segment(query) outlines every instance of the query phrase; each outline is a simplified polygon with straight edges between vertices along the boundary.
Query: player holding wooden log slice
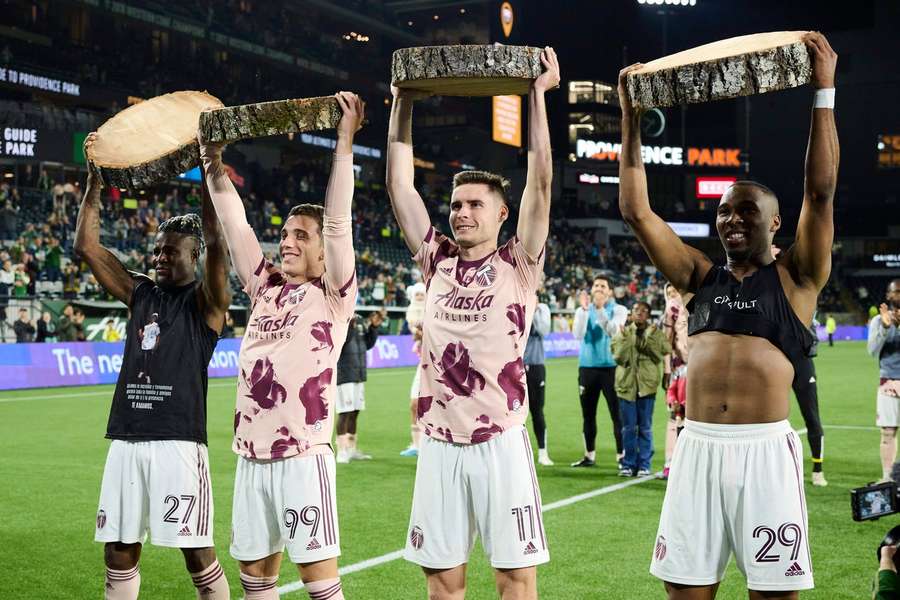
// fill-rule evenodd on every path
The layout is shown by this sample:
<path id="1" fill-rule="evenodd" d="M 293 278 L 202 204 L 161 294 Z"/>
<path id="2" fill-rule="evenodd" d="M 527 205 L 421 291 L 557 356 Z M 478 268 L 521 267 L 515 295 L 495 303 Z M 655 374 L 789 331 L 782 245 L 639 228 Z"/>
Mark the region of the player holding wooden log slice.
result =
<path id="1" fill-rule="evenodd" d="M 204 184 L 201 214 L 176 215 L 160 224 L 153 248 L 154 279 L 128 270 L 101 241 L 100 181 L 91 164 L 78 217 L 74 245 L 75 253 L 88 264 L 101 287 L 130 308 L 124 354 L 110 411 L 106 435 L 111 440 L 103 473 L 94 540 L 103 543 L 106 574 L 104 597 L 108 600 L 137 600 L 141 581 L 139 561 L 149 531 L 151 544 L 180 549 L 197 592 L 198 600 L 228 600 L 230 588 L 216 556 L 213 540 L 214 505 L 210 480 L 207 441 L 207 367 L 223 328 L 230 300 L 227 256 L 218 221 Z M 89 157 L 98 137 L 93 132 L 85 138 L 85 152 Z M 195 272 L 202 259 L 204 276 L 199 281 Z"/>
<path id="2" fill-rule="evenodd" d="M 503 598 L 536 598 L 536 565 L 549 561 L 532 450 L 524 423 L 528 414 L 525 371 L 523 356 L 540 285 L 550 215 L 552 159 L 544 95 L 559 85 L 560 77 L 556 53 L 548 46 L 539 57 L 546 71 L 532 81 L 529 93 L 528 170 L 515 237 L 498 248 L 499 230 L 508 216 L 508 181 L 499 175 L 481 171 L 463 171 L 454 177 L 449 220 L 452 240 L 432 225 L 424 203 L 414 186 L 414 166 L 411 130 L 413 101 L 423 93 L 395 87 L 388 139 L 387 187 L 396 217 L 408 246 L 422 272 L 427 291 L 417 416 L 424 435 L 419 451 L 412 509 L 404 558 L 424 567 L 429 598 L 461 598 L 465 593 L 465 571 L 476 530 L 495 570 L 498 591 Z"/>
<path id="3" fill-rule="evenodd" d="M 338 125 L 342 115 L 340 107 L 334 96 L 292 99 L 219 108 L 203 112 L 200 116 L 200 130 L 201 138 L 209 142 L 218 143 L 228 143 L 245 139 L 334 128 Z"/>
<path id="4" fill-rule="evenodd" d="M 706 102 L 714 100 L 743 96 L 796 87 L 809 82 L 812 70 L 810 56 L 803 39 L 807 32 L 799 31 L 784 31 L 741 36 L 715 42 L 653 60 L 629 72 L 627 83 L 628 96 L 633 106 L 640 109 Z"/>
<path id="5" fill-rule="evenodd" d="M 193 91 L 180 91 L 156 97 L 136 104 L 116 114 L 98 129 L 94 141 L 87 149 L 87 158 L 96 168 L 106 185 L 133 190 L 150 186 L 171 179 L 197 166 L 200 162 L 197 141 L 197 129 L 201 111 L 223 106 L 221 101 L 205 92 Z"/>
<path id="6" fill-rule="evenodd" d="M 651 208 L 641 153 L 640 116 L 627 91 L 628 77 L 641 66 L 636 64 L 619 72 L 619 96 L 623 114 L 620 165 L 620 210 L 654 264 L 686 300 L 691 351 L 688 366 L 686 419 L 673 456 L 650 572 L 664 581 L 670 598 L 713 598 L 732 551 L 738 568 L 745 574 L 751 599 L 797 597 L 797 590 L 813 588 L 813 571 L 810 559 L 800 440 L 788 421 L 791 381 L 813 342 L 809 329 L 819 293 L 829 279 L 834 228 L 833 202 L 840 156 L 834 116 L 834 79 L 837 56 L 821 33 L 810 32 L 802 38 L 812 57 L 812 83 L 816 89 L 806 159 L 804 193 L 794 244 L 775 258 L 771 255 L 772 239 L 782 223 L 776 193 L 758 182 L 739 181 L 724 193 L 716 210 L 716 227 L 728 259 L 725 266 L 717 266 L 703 253 L 686 245 Z"/>
<path id="7" fill-rule="evenodd" d="M 542 74 L 541 49 L 534 47 L 495 45 L 462 45 L 415 47 L 396 50 L 392 55 L 391 80 L 393 86 L 403 89 L 413 89 L 433 95 L 456 96 L 484 96 L 528 94 L 534 79 Z"/>
<path id="8" fill-rule="evenodd" d="M 324 206 L 303 204 L 293 207 L 285 219 L 279 246 L 281 264 L 279 268 L 266 260 L 256 236 L 247 221 L 244 207 L 221 161 L 222 145 L 200 142 L 208 187 L 231 253 L 234 268 L 250 299 L 251 313 L 241 346 L 233 448 L 238 457 L 234 491 L 231 554 L 239 563 L 246 600 L 278 600 L 277 579 L 285 547 L 312 599 L 343 599 L 336 558 L 340 553 L 335 492 L 335 460 L 331 445 L 334 424 L 335 370 L 354 310 L 357 288 L 351 226 L 351 206 L 354 187 L 352 142 L 363 121 L 364 104 L 357 95 L 343 91 L 335 96 L 343 114 L 337 128 L 337 141 Z"/>

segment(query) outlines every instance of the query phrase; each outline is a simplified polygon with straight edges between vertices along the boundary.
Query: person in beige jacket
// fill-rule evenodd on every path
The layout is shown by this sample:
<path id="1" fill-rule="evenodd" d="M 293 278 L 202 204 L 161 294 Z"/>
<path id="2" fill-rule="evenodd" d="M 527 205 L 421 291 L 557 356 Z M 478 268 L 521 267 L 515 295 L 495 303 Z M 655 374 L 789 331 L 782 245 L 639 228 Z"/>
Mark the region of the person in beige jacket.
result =
<path id="1" fill-rule="evenodd" d="M 617 365 L 615 379 L 616 392 L 619 399 L 619 409 L 622 426 L 624 453 L 619 475 L 627 477 L 649 475 L 653 452 L 652 423 L 653 408 L 657 386 L 661 385 L 662 365 L 664 358 L 672 349 L 663 330 L 650 322 L 650 306 L 645 302 L 636 302 L 631 309 L 631 321 L 612 339 L 611 350 Z"/>

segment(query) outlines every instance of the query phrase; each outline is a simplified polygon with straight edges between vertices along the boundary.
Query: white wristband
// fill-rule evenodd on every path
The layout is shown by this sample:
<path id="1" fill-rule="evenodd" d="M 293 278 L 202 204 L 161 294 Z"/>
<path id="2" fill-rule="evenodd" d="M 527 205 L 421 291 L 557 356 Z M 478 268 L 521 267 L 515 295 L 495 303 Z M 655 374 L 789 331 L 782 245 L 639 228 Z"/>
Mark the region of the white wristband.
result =
<path id="1" fill-rule="evenodd" d="M 816 90 L 814 98 L 814 108 L 818 108 L 833 109 L 835 104 L 835 88 L 825 88 Z"/>

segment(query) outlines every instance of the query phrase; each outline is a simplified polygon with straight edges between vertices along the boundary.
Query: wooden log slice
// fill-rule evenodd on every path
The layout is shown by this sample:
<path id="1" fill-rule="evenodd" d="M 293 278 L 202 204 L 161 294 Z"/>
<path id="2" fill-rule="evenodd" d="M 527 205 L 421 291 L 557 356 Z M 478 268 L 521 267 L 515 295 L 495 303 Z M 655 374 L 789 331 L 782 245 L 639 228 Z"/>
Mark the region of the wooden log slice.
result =
<path id="1" fill-rule="evenodd" d="M 627 90 L 634 106 L 639 108 L 662 107 L 692 103 L 697 103 L 762 93 L 799 86 L 809 82 L 812 74 L 811 60 L 807 48 L 801 40 L 806 31 L 784 31 L 748 35 L 726 39 L 660 58 L 647 63 L 627 76 Z"/>
<path id="2" fill-rule="evenodd" d="M 494 45 L 460 45 L 415 47 L 396 50 L 392 55 L 391 76 L 392 84 L 399 87 L 426 91 L 434 95 L 455 96 L 486 96 L 527 94 L 533 80 L 544 71 L 540 59 L 542 48 L 523 46 Z"/>
<path id="3" fill-rule="evenodd" d="M 200 127 L 202 138 L 207 141 L 228 143 L 239 140 L 266 136 L 319 130 L 337 127 L 343 113 L 336 99 L 332 96 L 299 99 L 292 99 L 218 108 L 203 113 L 200 117 Z"/>
<path id="4" fill-rule="evenodd" d="M 97 169 L 105 184 L 131 190 L 147 187 L 175 177 L 199 164 L 199 147 L 196 139 L 200 114 L 203 110 L 223 106 L 220 100 L 204 92 L 194 91 L 181 91 L 163 95 L 141 102 L 121 111 L 103 124 L 97 131 L 97 139 L 91 147 L 87 158 Z"/>

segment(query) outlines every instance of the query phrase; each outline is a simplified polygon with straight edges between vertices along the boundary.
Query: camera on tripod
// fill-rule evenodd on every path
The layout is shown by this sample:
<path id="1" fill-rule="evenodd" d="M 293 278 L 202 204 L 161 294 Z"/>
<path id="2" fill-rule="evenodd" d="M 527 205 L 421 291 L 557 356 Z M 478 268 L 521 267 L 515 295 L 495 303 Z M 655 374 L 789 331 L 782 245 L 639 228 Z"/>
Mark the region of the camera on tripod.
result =
<path id="1" fill-rule="evenodd" d="M 898 490 L 897 483 L 893 481 L 871 483 L 866 486 L 850 490 L 853 520 L 857 521 L 872 520 L 900 512 L 900 498 L 898 498 Z"/>

